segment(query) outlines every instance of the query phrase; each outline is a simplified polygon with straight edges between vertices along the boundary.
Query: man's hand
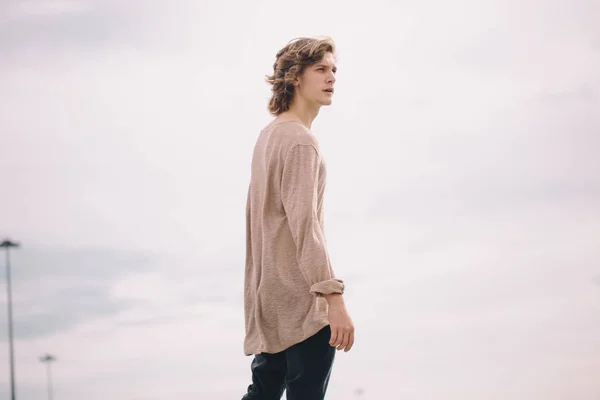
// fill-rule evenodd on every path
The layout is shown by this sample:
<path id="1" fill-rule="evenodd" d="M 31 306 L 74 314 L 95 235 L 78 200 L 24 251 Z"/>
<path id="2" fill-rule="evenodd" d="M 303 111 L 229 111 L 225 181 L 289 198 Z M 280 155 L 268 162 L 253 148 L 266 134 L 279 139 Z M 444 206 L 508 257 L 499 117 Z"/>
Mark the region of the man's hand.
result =
<path id="1" fill-rule="evenodd" d="M 352 348 L 354 341 L 354 326 L 351 318 L 346 308 L 342 295 L 338 294 L 331 294 L 329 295 L 325 295 L 329 306 L 329 320 L 331 331 L 330 345 L 337 348 L 338 351 L 343 349 L 346 353 Z"/>

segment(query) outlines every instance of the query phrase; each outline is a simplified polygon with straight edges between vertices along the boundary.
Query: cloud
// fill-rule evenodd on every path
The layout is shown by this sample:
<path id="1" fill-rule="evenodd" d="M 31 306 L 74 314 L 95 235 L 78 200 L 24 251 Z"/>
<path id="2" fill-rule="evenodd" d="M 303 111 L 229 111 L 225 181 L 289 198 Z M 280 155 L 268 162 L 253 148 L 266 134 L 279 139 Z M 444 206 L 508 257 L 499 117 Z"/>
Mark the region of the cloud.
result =
<path id="1" fill-rule="evenodd" d="M 58 58 L 66 52 L 75 53 L 82 57 L 90 50 L 104 47 L 121 37 L 130 22 L 125 14 L 119 11 L 111 2 L 84 1 L 29 1 L 17 2 L 13 10 L 8 14 L 13 17 L 0 23 L 0 48 L 5 55 L 4 62 L 15 62 L 19 60 L 41 59 L 52 60 Z"/>
<path id="2" fill-rule="evenodd" d="M 0 50 L 4 53 L 3 61 L 5 65 L 17 65 L 21 63 L 38 63 L 68 65 L 75 63 L 97 62 L 101 56 L 117 53 L 155 58 L 184 56 L 189 63 L 191 56 L 204 62 L 208 54 L 213 58 L 234 63 L 240 60 L 238 40 L 226 33 L 234 26 L 249 23 L 242 10 L 253 8 L 248 5 L 237 5 L 234 15 L 224 3 L 207 4 L 188 0 L 166 3 L 156 0 L 134 0 L 126 2 L 111 0 L 48 0 L 19 0 L 7 7 L 5 19 L 0 19 Z M 217 23 L 216 16 L 224 18 L 227 23 Z M 205 29 L 212 34 L 198 33 Z"/>
<path id="3" fill-rule="evenodd" d="M 144 304 L 143 298 L 135 301 L 114 297 L 111 292 L 115 283 L 134 273 L 149 273 L 159 267 L 159 258 L 155 256 L 130 253 L 123 253 L 107 250 L 58 250 L 20 249 L 12 252 L 13 290 L 13 311 L 15 338 L 20 339 L 30 339 L 67 331 L 80 324 L 96 318 L 114 316 L 127 310 Z"/>
<path id="4" fill-rule="evenodd" d="M 172 322 L 176 322 L 179 318 L 172 316 L 170 317 L 154 317 L 144 318 L 132 319 L 125 321 L 121 321 L 116 323 L 117 326 L 125 327 L 132 326 L 148 326 L 167 323 Z"/>
<path id="5" fill-rule="evenodd" d="M 542 100 L 548 101 L 550 103 L 559 106 L 573 102 L 593 105 L 593 104 L 597 103 L 598 97 L 598 92 L 589 86 L 581 86 L 581 87 L 566 91 L 546 93 L 542 94 Z"/>
<path id="6" fill-rule="evenodd" d="M 91 0 L 21 0 L 17 1 L 7 1 L 8 9 L 11 13 L 13 18 L 20 18 L 25 19 L 29 17 L 46 16 L 52 17 L 53 16 L 62 15 L 79 14 L 88 9 L 99 2 Z"/>

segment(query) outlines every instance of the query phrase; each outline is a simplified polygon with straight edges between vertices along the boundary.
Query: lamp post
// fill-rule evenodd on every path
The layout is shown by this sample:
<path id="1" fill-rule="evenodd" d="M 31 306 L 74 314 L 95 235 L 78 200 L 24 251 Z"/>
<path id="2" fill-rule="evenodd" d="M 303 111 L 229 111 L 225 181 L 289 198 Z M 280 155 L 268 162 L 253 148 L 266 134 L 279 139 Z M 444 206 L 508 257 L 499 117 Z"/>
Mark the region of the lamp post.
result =
<path id="1" fill-rule="evenodd" d="M 7 287 L 8 307 L 9 353 L 10 372 L 11 392 L 11 400 L 15 400 L 15 390 L 14 367 L 14 358 L 13 337 L 12 314 L 12 297 L 11 284 L 10 261 L 10 249 L 20 247 L 19 243 L 10 241 L 9 239 L 6 239 L 0 243 L 0 248 L 5 249 L 6 255 L 6 275 Z"/>
<path id="2" fill-rule="evenodd" d="M 47 382 L 48 400 L 52 400 L 53 398 L 52 373 L 51 375 L 51 363 L 56 360 L 56 358 L 49 354 L 47 354 L 39 358 L 41 362 L 46 364 L 47 370 Z"/>

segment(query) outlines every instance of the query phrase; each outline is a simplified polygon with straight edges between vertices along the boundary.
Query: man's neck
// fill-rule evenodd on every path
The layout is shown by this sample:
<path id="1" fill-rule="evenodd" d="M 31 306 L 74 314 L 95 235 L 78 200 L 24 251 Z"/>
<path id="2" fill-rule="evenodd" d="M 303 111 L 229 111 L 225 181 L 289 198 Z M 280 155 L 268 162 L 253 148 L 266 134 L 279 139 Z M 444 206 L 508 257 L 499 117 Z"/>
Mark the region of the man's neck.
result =
<path id="1" fill-rule="evenodd" d="M 280 115 L 286 119 L 293 119 L 297 120 L 302 123 L 310 130 L 312 125 L 312 123 L 317 116 L 319 112 L 320 106 L 310 105 L 300 101 L 294 101 L 290 106 L 290 108 L 285 112 Z"/>

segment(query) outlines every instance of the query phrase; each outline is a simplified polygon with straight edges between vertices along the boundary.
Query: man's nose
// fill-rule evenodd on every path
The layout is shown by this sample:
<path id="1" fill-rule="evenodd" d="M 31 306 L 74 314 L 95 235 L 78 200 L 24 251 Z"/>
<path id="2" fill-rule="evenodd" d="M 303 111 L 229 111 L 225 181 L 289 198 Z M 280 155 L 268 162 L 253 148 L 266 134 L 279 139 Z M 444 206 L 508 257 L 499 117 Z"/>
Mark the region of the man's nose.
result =
<path id="1" fill-rule="evenodd" d="M 328 77 L 327 83 L 333 84 L 334 82 L 335 84 L 336 79 L 334 74 L 332 73 L 330 73 Z"/>

